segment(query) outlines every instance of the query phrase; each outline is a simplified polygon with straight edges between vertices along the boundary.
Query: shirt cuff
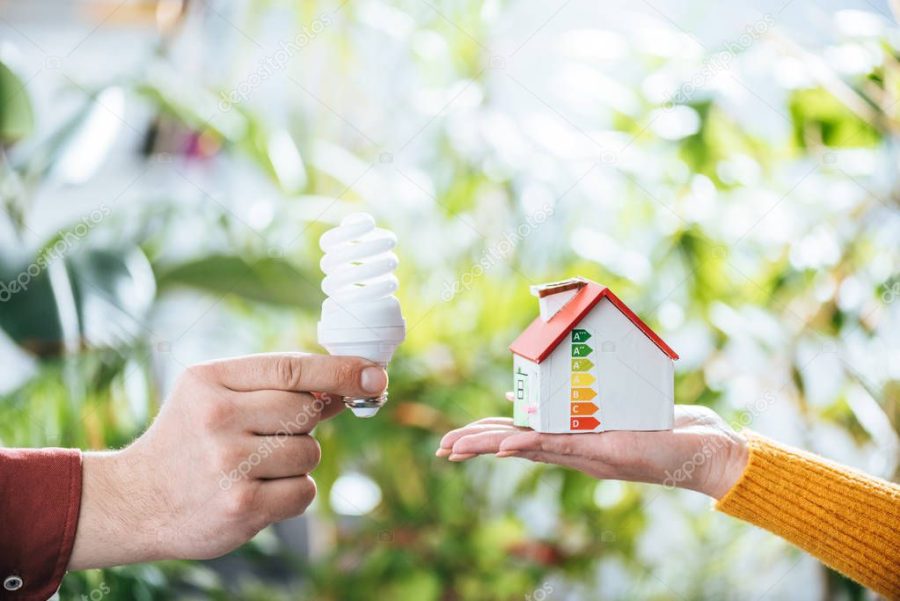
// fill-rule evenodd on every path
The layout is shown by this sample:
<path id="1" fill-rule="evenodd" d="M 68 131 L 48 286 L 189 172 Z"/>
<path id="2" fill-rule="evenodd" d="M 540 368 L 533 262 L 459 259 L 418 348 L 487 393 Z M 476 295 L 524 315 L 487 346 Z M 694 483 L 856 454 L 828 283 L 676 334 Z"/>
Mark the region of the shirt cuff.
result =
<path id="1" fill-rule="evenodd" d="M 74 542 L 80 508 L 82 483 L 82 456 L 79 449 L 0 449 L 0 530 L 3 540 L 0 550 L 0 598 L 18 601 L 44 600 L 52 596 L 59 587 L 68 565 Z"/>

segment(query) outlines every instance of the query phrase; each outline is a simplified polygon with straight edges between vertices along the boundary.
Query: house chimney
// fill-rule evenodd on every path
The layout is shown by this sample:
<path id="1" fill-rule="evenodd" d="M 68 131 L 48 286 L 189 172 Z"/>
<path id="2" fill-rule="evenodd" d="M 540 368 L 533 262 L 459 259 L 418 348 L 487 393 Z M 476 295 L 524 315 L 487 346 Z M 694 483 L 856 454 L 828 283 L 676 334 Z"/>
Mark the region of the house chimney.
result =
<path id="1" fill-rule="evenodd" d="M 573 278 L 562 281 L 530 286 L 530 293 L 539 299 L 540 316 L 543 321 L 547 322 L 567 304 L 587 283 L 583 278 Z"/>

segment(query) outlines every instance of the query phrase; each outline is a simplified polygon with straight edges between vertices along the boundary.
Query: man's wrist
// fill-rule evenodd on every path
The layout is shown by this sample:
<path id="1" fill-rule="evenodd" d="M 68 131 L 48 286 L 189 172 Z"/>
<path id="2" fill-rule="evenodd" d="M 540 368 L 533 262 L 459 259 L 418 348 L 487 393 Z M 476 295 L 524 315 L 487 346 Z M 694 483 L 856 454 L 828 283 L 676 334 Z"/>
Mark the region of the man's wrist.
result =
<path id="1" fill-rule="evenodd" d="M 152 537 L 146 536 L 148 523 L 142 523 L 135 502 L 140 495 L 140 487 L 136 485 L 139 475 L 135 473 L 126 449 L 125 451 L 87 452 L 83 454 L 82 471 L 82 501 L 75 541 L 69 565 L 70 570 L 88 569 L 146 561 L 157 559 Z"/>

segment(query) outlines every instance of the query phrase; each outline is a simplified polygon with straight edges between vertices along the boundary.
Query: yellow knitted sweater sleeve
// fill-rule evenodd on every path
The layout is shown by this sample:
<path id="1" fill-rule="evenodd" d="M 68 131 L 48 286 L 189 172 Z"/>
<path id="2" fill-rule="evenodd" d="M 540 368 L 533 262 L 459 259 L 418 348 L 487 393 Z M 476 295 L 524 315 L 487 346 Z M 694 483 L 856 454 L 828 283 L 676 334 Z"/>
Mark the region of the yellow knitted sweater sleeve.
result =
<path id="1" fill-rule="evenodd" d="M 737 482 L 716 504 L 717 510 L 759 526 L 787 540 L 813 555 L 827 565 L 890 599 L 900 599 L 900 486 L 862 473 L 812 454 L 776 443 L 755 433 L 744 430 L 750 449 L 747 467 Z"/>

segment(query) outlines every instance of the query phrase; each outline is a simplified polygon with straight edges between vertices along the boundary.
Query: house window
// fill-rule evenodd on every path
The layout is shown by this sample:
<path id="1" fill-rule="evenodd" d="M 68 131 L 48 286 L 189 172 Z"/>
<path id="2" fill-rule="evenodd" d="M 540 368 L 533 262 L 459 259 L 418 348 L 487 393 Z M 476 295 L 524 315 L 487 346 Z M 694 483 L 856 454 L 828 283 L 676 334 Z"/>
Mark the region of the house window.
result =
<path id="1" fill-rule="evenodd" d="M 521 401 L 527 399 L 527 373 L 520 368 L 516 372 L 515 382 L 516 388 L 516 399 Z"/>

